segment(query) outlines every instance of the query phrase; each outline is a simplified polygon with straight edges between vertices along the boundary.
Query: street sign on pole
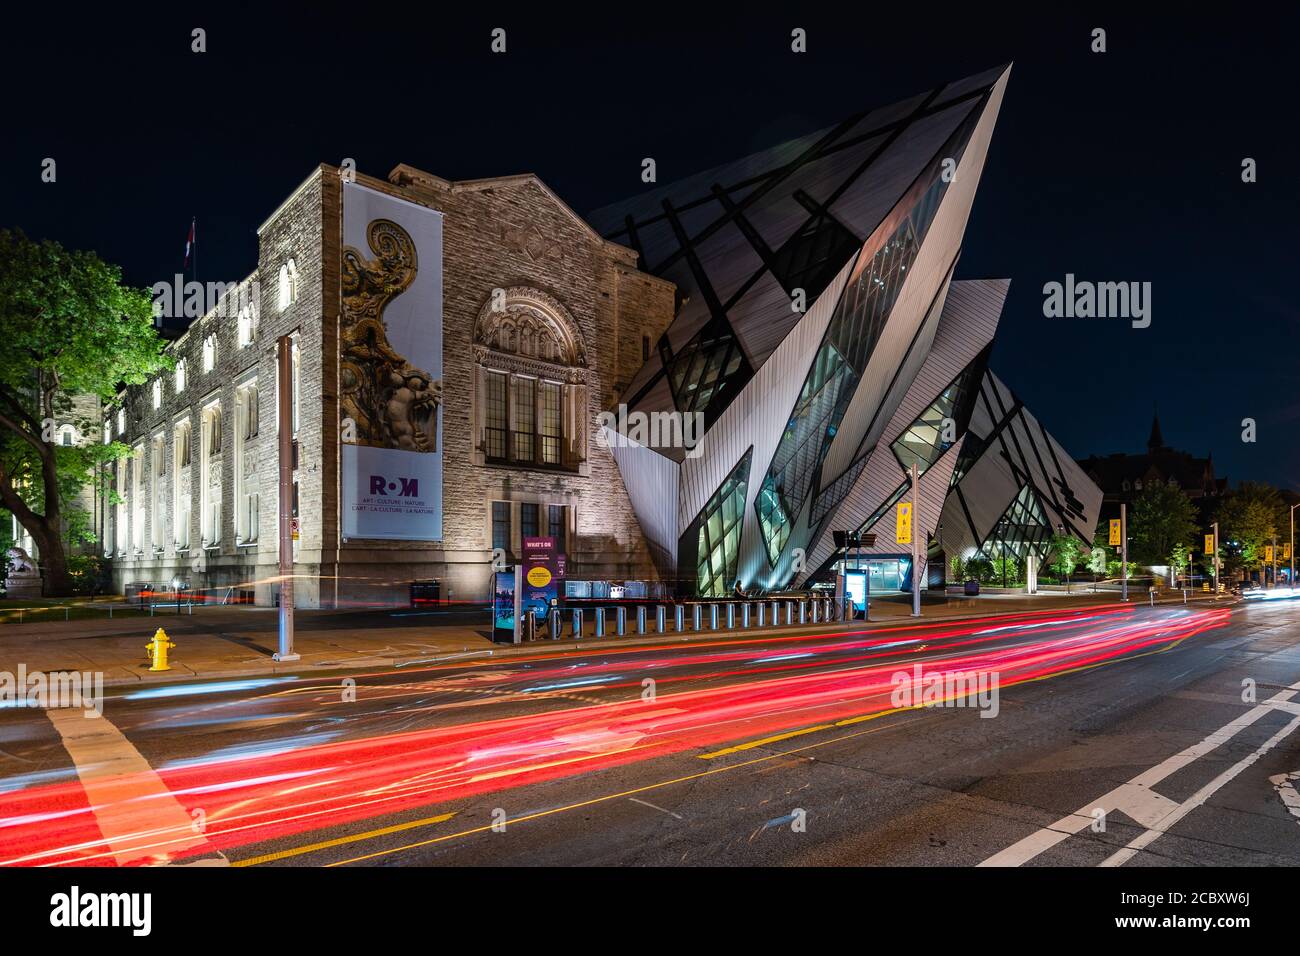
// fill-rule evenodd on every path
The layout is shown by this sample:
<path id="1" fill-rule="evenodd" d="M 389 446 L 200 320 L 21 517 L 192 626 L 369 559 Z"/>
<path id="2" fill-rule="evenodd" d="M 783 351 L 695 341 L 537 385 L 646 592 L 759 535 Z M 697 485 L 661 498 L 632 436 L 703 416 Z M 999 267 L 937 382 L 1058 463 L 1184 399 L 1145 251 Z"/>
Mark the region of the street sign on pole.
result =
<path id="1" fill-rule="evenodd" d="M 1214 534 L 1206 534 L 1204 537 L 1205 541 L 1204 550 L 1207 556 L 1210 556 L 1214 554 Z"/>
<path id="2" fill-rule="evenodd" d="M 1118 519 L 1111 519 L 1109 522 L 1109 545 L 1116 546 L 1121 544 L 1121 534 L 1122 536 L 1121 521 Z"/>

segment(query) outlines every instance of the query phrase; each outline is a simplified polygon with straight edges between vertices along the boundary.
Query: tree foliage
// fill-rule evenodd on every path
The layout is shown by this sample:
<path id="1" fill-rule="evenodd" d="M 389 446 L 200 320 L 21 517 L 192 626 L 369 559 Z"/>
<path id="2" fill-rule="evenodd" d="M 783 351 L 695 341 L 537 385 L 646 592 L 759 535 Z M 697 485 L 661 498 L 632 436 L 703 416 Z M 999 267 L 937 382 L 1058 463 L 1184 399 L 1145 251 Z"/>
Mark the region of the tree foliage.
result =
<path id="1" fill-rule="evenodd" d="M 1287 509 L 1277 489 L 1262 483 L 1244 482 L 1220 501 L 1216 514 L 1220 529 L 1220 539 L 1226 565 L 1231 569 L 1258 570 L 1264 565 L 1264 546 L 1272 543 L 1275 536 L 1282 541 L 1289 532 L 1286 528 Z"/>
<path id="2" fill-rule="evenodd" d="M 89 441 L 64 447 L 59 441 L 59 426 L 72 423 L 82 437 L 96 434 L 99 422 L 74 420 L 73 396 L 93 396 L 104 402 L 111 401 L 122 384 L 139 384 L 170 363 L 153 326 L 149 291 L 123 286 L 119 269 L 90 252 L 65 250 L 57 241 L 31 241 L 20 231 L 0 230 L 0 505 L 11 511 L 38 544 L 47 594 L 66 594 L 71 586 L 66 557 L 68 545 L 89 534 L 89 521 L 67 513 L 69 504 L 94 477 L 97 465 L 130 452 L 124 445 Z"/>
<path id="3" fill-rule="evenodd" d="M 1196 509 L 1190 499 L 1178 488 L 1162 482 L 1154 482 L 1147 485 L 1134 504 L 1130 521 L 1130 527 L 1133 543 L 1130 558 L 1142 564 L 1167 565 L 1174 548 L 1194 541 L 1198 533 Z"/>

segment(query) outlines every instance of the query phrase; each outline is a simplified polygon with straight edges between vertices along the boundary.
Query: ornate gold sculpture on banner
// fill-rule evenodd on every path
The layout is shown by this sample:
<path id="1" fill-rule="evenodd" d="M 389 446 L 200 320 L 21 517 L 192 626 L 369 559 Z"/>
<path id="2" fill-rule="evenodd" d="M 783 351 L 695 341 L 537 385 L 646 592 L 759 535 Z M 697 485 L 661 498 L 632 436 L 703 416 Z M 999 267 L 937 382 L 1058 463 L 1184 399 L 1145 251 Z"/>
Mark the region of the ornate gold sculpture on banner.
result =
<path id="1" fill-rule="evenodd" d="M 345 247 L 342 256 L 341 388 L 343 412 L 356 423 L 356 444 L 433 453 L 438 449 L 437 422 L 443 384 L 399 355 L 388 342 L 383 313 L 388 304 L 411 285 L 417 273 L 417 253 L 410 235 L 400 225 L 384 218 L 370 222 L 366 235 L 375 259 L 368 259 L 354 247 Z"/>

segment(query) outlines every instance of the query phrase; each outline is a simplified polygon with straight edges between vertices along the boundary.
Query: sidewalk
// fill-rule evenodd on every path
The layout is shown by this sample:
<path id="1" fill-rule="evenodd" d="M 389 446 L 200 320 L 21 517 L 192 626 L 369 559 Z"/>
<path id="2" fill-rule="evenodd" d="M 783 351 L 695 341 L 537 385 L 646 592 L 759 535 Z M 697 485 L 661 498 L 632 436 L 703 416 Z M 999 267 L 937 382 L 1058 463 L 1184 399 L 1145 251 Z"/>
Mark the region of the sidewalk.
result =
<path id="1" fill-rule="evenodd" d="M 0 628 L 0 672 L 15 673 L 22 664 L 28 672 L 103 672 L 105 685 L 258 676 L 367 668 L 395 668 L 447 661 L 509 657 L 547 652 L 588 652 L 599 647 L 647 647 L 699 641 L 740 640 L 764 636 L 816 634 L 842 625 L 836 622 L 739 630 L 695 631 L 674 632 L 658 635 L 549 640 L 513 645 L 493 644 L 485 612 L 297 611 L 295 647 L 302 660 L 283 664 L 271 659 L 277 647 L 277 613 L 273 608 L 233 607 L 200 607 L 193 615 L 158 612 L 157 616 L 116 617 L 112 620 L 8 624 Z M 978 618 L 1034 610 L 1074 609 L 1118 605 L 1116 597 L 1104 594 L 998 595 L 972 599 L 932 597 L 923 604 L 921 619 L 912 618 L 908 596 L 872 600 L 870 622 L 853 622 L 857 628 Z M 144 647 L 159 626 L 177 646 L 170 653 L 170 672 L 150 673 Z"/>

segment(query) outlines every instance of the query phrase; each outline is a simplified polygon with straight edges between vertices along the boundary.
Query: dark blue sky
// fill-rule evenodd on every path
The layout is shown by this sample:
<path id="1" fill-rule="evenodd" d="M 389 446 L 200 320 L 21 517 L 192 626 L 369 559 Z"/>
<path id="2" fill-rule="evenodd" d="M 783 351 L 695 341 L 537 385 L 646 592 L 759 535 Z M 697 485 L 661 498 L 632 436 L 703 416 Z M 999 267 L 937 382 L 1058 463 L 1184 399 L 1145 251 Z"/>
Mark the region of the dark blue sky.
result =
<path id="1" fill-rule="evenodd" d="M 613 18 L 552 3 L 514 12 L 499 4 L 421 20 L 414 4 L 317 6 L 290 15 L 265 4 L 224 4 L 213 12 L 71 16 L 50 5 L 50 18 L 12 24 L 0 42 L 9 83 L 0 179 L 0 222 L 121 263 L 130 283 L 145 286 L 178 270 L 190 217 L 198 216 L 200 279 L 240 279 L 256 265 L 256 228 L 318 162 L 355 158 L 361 171 L 380 176 L 402 161 L 453 180 L 534 171 L 580 212 L 637 192 L 641 158 L 654 156 L 662 183 L 1006 61 L 1016 62 L 967 234 L 958 277 L 1009 276 L 1013 281 L 994 356 L 995 368 L 1074 455 L 1142 449 L 1157 403 L 1167 443 L 1216 458 L 1220 473 L 1300 489 L 1300 310 L 1294 290 L 1300 196 L 1294 79 L 1297 14 L 1159 17 L 1116 12 L 960 13 L 912 4 L 884 14 L 875 4 L 847 14 L 840 5 L 674 9 L 656 2 Z M 1151 281 L 1152 327 L 1138 331 L 1122 320 L 1045 319 L 1041 287 L 1068 274 L 1099 281 Z M 1248 155 L 1258 161 L 1259 183 L 1242 184 L 1239 163 Z M 789 53 L 790 29 L 808 30 L 809 53 Z M 489 53 L 489 31 L 506 28 L 509 53 Z M 190 28 L 207 29 L 208 53 L 190 53 Z M 1107 28 L 1108 53 L 1088 51 L 1093 27 Z M 57 159 L 58 182 L 39 182 L 44 157 Z M 1244 417 L 1258 421 L 1258 443 L 1240 441 Z"/>

